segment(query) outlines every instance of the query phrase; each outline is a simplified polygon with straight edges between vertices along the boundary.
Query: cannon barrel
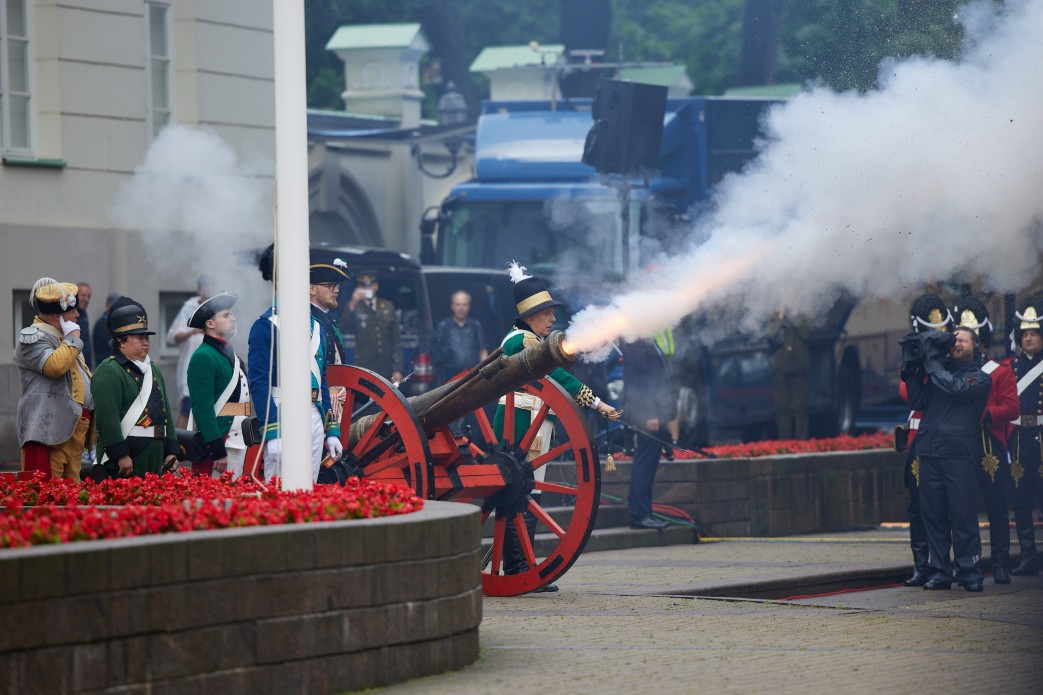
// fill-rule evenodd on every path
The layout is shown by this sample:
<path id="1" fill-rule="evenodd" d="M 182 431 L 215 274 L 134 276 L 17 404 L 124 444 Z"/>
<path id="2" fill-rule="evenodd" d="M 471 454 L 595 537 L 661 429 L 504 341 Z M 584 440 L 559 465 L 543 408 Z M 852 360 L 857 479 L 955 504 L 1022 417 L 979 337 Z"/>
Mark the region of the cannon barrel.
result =
<path id="1" fill-rule="evenodd" d="M 499 348 L 480 364 L 468 371 L 462 378 L 439 387 L 421 395 L 408 398 L 408 402 L 426 432 L 430 433 L 492 402 L 532 381 L 541 379 L 558 367 L 568 368 L 575 364 L 577 356 L 564 350 L 565 334 L 561 331 L 555 331 L 545 340 L 514 355 L 505 356 Z M 373 423 L 374 415 L 359 418 L 352 423 L 349 434 L 349 446 L 358 441 Z"/>

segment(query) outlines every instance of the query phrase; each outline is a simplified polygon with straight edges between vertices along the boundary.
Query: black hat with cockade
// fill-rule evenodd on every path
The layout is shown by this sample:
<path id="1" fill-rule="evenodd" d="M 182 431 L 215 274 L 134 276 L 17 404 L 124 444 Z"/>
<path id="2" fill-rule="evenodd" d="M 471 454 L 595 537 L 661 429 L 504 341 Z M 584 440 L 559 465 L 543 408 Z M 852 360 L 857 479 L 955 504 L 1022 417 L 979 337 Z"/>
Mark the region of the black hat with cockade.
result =
<path id="1" fill-rule="evenodd" d="M 563 305 L 552 298 L 545 281 L 525 274 L 526 268 L 513 260 L 508 266 L 508 273 L 513 283 L 513 295 L 518 313 L 516 319 L 523 319 L 547 308 Z"/>
<path id="2" fill-rule="evenodd" d="M 1016 349 L 1020 345 L 1023 333 L 1029 331 L 1041 332 L 1041 320 L 1043 320 L 1043 293 L 1036 292 L 1021 300 L 1015 313 L 1013 332 L 1011 336 L 1012 340 L 1012 349 Z"/>
<path id="3" fill-rule="evenodd" d="M 230 308 L 234 305 L 239 296 L 228 293 L 223 293 L 214 296 L 201 303 L 193 313 L 187 323 L 188 327 L 204 330 L 206 326 L 206 321 L 212 318 L 220 312 Z"/>

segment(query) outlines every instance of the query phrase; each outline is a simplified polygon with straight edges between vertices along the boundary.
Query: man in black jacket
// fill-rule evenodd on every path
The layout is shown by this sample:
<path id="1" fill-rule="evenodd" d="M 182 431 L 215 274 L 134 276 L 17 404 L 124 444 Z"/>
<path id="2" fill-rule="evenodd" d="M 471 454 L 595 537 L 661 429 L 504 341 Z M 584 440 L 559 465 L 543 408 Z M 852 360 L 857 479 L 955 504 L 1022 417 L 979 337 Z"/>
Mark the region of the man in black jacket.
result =
<path id="1" fill-rule="evenodd" d="M 627 421 L 635 426 L 636 446 L 631 473 L 628 497 L 628 507 L 631 528 L 662 530 L 669 524 L 652 517 L 653 485 L 663 445 L 647 434 L 659 435 L 666 423 L 675 417 L 676 400 L 672 396 L 670 372 L 662 352 L 653 340 L 641 340 L 634 343 L 624 343 L 621 347 L 626 385 L 624 411 Z"/>
<path id="2" fill-rule="evenodd" d="M 904 362 L 901 376 L 907 387 L 910 407 L 924 411 L 916 441 L 917 454 L 920 460 L 919 492 L 921 510 L 927 531 L 930 577 L 923 588 L 929 590 L 949 589 L 953 578 L 967 591 L 981 592 L 983 577 L 979 565 L 981 546 L 976 510 L 977 506 L 975 469 L 978 429 L 991 390 L 991 378 L 978 367 L 975 336 L 971 330 L 959 326 L 946 340 L 926 341 L 927 348 L 922 358 Z M 954 343 L 946 356 L 943 347 L 954 339 Z M 950 545 L 954 554 L 955 573 L 950 562 Z"/>

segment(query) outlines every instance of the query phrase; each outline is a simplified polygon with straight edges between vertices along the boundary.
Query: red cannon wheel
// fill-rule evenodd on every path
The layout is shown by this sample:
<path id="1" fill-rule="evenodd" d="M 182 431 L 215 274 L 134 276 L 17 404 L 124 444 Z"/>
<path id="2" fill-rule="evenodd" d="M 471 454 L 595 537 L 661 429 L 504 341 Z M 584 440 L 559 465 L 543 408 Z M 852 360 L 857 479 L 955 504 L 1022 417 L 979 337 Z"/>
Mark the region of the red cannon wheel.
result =
<path id="1" fill-rule="evenodd" d="M 360 367 L 345 365 L 328 366 L 327 380 L 330 387 L 342 387 L 346 389 L 341 422 L 341 441 L 345 448 L 349 470 L 356 468 L 363 470 L 365 478 L 397 482 L 412 488 L 417 496 L 426 499 L 432 498 L 434 477 L 431 468 L 431 457 L 426 435 L 408 403 L 397 388 L 378 374 Z M 367 431 L 349 448 L 349 430 L 356 419 L 376 415 Z"/>
<path id="2" fill-rule="evenodd" d="M 543 405 L 533 417 L 525 437 L 519 442 L 518 449 L 528 451 L 541 425 L 552 415 L 555 419 L 553 440 L 548 451 L 530 462 L 534 471 L 557 459 L 567 463 L 558 469 L 563 471 L 558 480 L 532 481 L 530 472 L 524 471 L 535 491 L 546 497 L 574 498 L 574 505 L 567 511 L 552 515 L 549 509 L 521 489 L 514 496 L 513 503 L 496 504 L 499 494 L 486 500 L 484 510 L 494 505 L 496 518 L 492 543 L 485 556 L 482 571 L 483 593 L 493 596 L 509 596 L 527 593 L 553 582 L 567 571 L 580 555 L 595 525 L 601 487 L 600 462 L 585 417 L 567 392 L 553 380 L 542 379 L 524 386 L 524 392 L 542 399 Z M 504 574 L 504 540 L 508 523 L 513 526 L 520 541 L 528 569 L 515 574 Z M 484 409 L 474 412 L 485 441 L 493 445 L 488 452 L 472 444 L 474 455 L 491 455 L 490 460 L 506 448 L 500 442 Z M 502 440 L 507 443 L 514 440 L 514 392 L 507 394 Z M 535 517 L 538 545 L 544 548 L 545 556 L 540 559 L 526 529 L 524 515 L 518 508 L 527 509 Z M 486 511 L 482 521 L 491 513 Z"/>

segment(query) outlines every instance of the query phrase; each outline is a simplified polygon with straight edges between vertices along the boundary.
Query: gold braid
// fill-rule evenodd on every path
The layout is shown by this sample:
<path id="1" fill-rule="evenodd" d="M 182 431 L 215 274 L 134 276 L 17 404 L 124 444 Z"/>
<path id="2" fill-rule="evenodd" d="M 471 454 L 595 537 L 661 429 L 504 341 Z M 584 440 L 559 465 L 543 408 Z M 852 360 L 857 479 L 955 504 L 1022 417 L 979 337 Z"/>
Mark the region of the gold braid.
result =
<path id="1" fill-rule="evenodd" d="M 920 483 L 920 460 L 918 456 L 911 461 L 910 468 L 915 480 L 916 486 L 919 487 Z"/>
<path id="2" fill-rule="evenodd" d="M 580 390 L 575 399 L 578 405 L 584 408 L 590 408 L 594 406 L 595 396 L 591 389 L 587 385 L 582 385 Z"/>
<path id="3" fill-rule="evenodd" d="M 1024 469 L 1020 461 L 1020 454 L 1021 434 L 1020 427 L 1016 432 L 1016 449 L 1011 466 L 1011 475 L 1014 483 L 1015 489 L 1018 488 L 1020 481 L 1024 474 Z"/>
<path id="4" fill-rule="evenodd" d="M 991 440 L 987 435 L 985 429 L 981 427 L 982 442 L 984 455 L 982 459 L 981 464 L 986 473 L 990 476 L 991 481 L 995 484 L 995 479 L 999 466 L 999 459 L 994 454 Z"/>

